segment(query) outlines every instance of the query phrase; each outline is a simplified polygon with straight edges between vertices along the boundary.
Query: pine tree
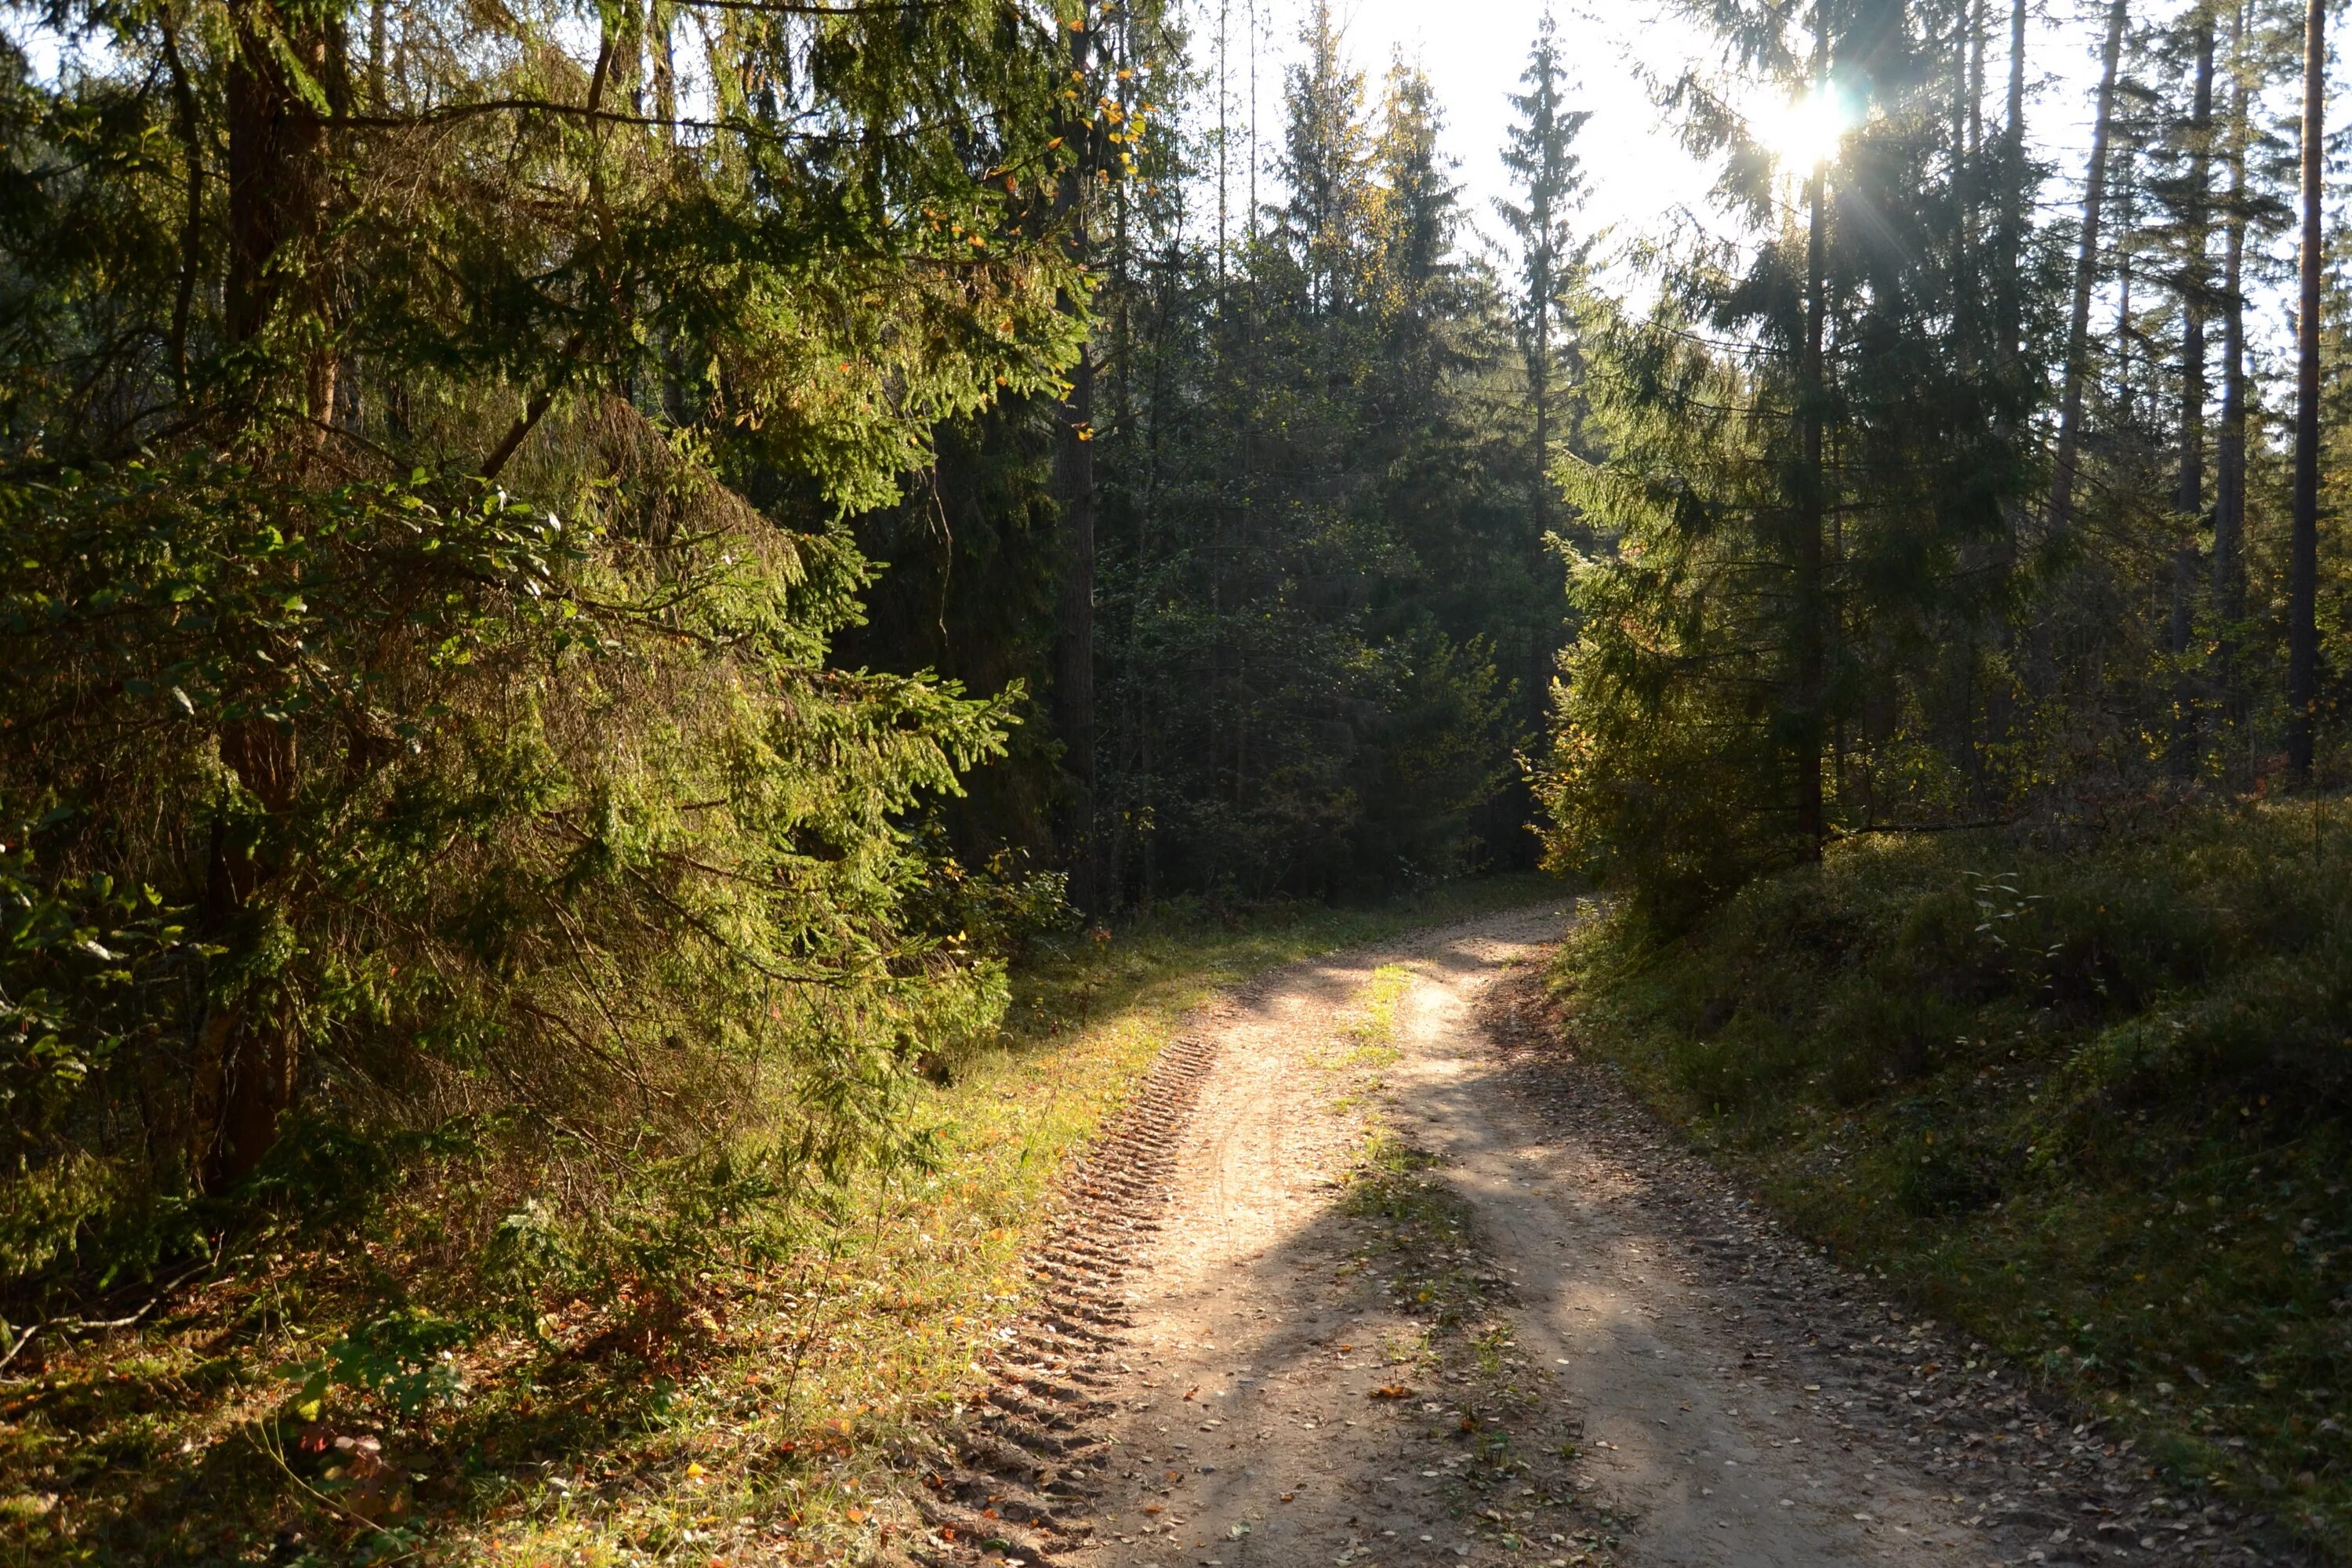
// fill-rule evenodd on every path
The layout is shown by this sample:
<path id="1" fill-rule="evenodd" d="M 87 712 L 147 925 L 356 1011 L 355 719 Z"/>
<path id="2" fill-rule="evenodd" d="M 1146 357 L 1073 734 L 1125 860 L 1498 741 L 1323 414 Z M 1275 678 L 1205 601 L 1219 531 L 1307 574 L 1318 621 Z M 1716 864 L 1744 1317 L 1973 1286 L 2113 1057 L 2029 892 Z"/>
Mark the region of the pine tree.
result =
<path id="1" fill-rule="evenodd" d="M 1275 216 L 1275 233 L 1289 250 L 1300 281 L 1302 308 L 1317 315 L 1339 319 L 1360 303 L 1356 292 L 1368 256 L 1369 237 L 1364 227 L 1369 208 L 1370 130 L 1365 120 L 1365 78 L 1347 63 L 1341 37 L 1327 0 L 1318 0 L 1301 34 L 1307 58 L 1289 69 L 1286 83 L 1286 129 L 1277 167 L 1290 194 Z"/>
<path id="2" fill-rule="evenodd" d="M 2297 360 L 2293 501 L 2287 589 L 2287 746 L 2289 768 L 2298 782 L 2309 783 L 2315 763 L 2318 699 L 2317 578 L 2320 458 L 2322 302 L 2326 265 L 2323 217 L 2325 194 L 2326 0 L 2306 0 L 2303 46 L 2303 98 L 2300 153 L 2301 227 L 2298 258 Z"/>
<path id="3" fill-rule="evenodd" d="M 2082 445 L 2084 394 L 2091 374 L 2090 310 L 2098 279 L 2102 223 L 2105 218 L 2118 72 L 2128 16 L 2128 0 L 2112 0 L 2108 11 L 2081 210 L 2071 321 L 2063 360 L 2058 429 L 2047 510 L 2049 531 L 2063 540 L 2072 530 Z"/>
<path id="4" fill-rule="evenodd" d="M 2195 5 L 2187 20 L 2193 67 L 2190 107 L 2180 134 L 2186 144 L 2185 180 L 2168 195 L 2178 236 L 2179 260 L 2177 286 L 2181 315 L 2180 382 L 2178 479 L 2174 499 L 2180 536 L 2173 549 L 2168 650 L 2176 665 L 2170 770 L 2179 778 L 2194 772 L 2198 742 L 2197 702 L 2190 662 L 2201 563 L 2197 537 L 2205 510 L 2205 453 L 2208 386 L 2206 327 L 2213 290 L 2209 256 L 2213 205 L 2210 185 L 2216 36 L 2215 6 L 2209 1 Z"/>

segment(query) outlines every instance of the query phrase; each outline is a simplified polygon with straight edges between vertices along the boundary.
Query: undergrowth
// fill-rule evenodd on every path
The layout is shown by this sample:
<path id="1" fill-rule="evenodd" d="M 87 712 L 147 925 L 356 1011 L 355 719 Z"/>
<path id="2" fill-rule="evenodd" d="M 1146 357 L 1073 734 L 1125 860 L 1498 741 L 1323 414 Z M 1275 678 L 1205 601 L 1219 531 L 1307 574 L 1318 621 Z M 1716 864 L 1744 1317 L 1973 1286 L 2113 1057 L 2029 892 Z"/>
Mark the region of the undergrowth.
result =
<path id="1" fill-rule="evenodd" d="M 489 1320 L 440 1314 L 415 1305 L 457 1289 L 446 1274 L 473 1254 L 448 1245 L 444 1220 L 452 1184 L 499 1179 L 460 1152 L 427 1159 L 337 1224 L 269 1237 L 169 1296 L 140 1323 L 78 1335 L 60 1325 L 0 1375 L 0 1562 L 193 1564 L 785 1563 L 864 1562 L 914 1522 L 906 1474 L 986 1385 L 977 1362 L 1033 1289 L 1022 1260 L 1047 1224 L 1055 1176 L 1127 1098 L 1188 1010 L 1215 989 L 1283 963 L 1537 894 L 1533 879 L 1465 884 L 1374 910 L 1276 910 L 1245 921 L 1172 921 L 1076 935 L 1017 971 L 1008 1026 L 993 1046 L 956 1063 L 951 1081 L 922 1085 L 913 1113 L 929 1131 L 929 1163 L 807 1198 L 791 1247 L 742 1234 L 723 1203 L 712 1203 L 686 1276 L 608 1296 L 536 1297 L 533 1310 Z M 534 1241 L 521 1220 L 509 1244 L 520 1268 Z"/>
<path id="2" fill-rule="evenodd" d="M 2352 804 L 2316 801 L 2193 812 L 2074 848 L 1991 834 L 1853 840 L 1822 864 L 1754 884 L 1674 943 L 1645 939 L 1627 916 L 1602 916 L 1570 939 L 1557 972 L 1575 1043 L 1612 1063 L 1704 1149 L 1739 1169 L 1784 1215 L 1916 1304 L 2003 1348 L 2074 1401 L 2117 1417 L 2182 1484 L 2209 1488 L 2284 1520 L 2338 1560 L 2352 1560 L 2352 1437 L 2344 1429 L 2352 1358 Z"/>

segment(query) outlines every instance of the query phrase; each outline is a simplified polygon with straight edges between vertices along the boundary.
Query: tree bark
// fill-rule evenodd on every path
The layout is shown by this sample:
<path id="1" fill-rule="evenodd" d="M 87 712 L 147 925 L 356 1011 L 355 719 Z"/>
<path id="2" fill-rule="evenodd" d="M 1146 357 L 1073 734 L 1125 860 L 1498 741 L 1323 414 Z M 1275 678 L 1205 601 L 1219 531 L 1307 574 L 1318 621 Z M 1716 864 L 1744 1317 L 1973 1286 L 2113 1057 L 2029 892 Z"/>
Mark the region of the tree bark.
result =
<path id="1" fill-rule="evenodd" d="M 2288 591 L 2288 763 L 2296 783 L 2308 784 L 2315 761 L 2318 665 L 2316 604 L 2322 291 L 2326 267 L 2323 227 L 2326 36 L 2326 0 L 2307 0 L 2304 55 L 2304 103 L 2301 137 L 2301 228 L 2297 336 L 2297 396 Z"/>
<path id="2" fill-rule="evenodd" d="M 1824 361 L 1828 158 L 1818 160 L 1810 178 L 1805 340 L 1800 369 L 1801 465 L 1797 573 L 1798 743 L 1794 759 L 1798 833 L 1810 858 L 1818 858 L 1827 836 L 1822 772 L 1824 726 L 1825 633 Z M 1826 0 L 1821 0 L 1815 13 L 1814 92 L 1826 92 L 1829 79 L 1829 35 Z"/>
<path id="3" fill-rule="evenodd" d="M 2060 425 L 2049 500 L 2048 522 L 2053 535 L 2063 535 L 2071 528 L 2082 432 L 2084 392 L 2088 368 L 2090 309 L 2097 274 L 2099 240 L 2115 89 L 2129 0 L 2112 0 L 2102 58 L 2102 70 L 2088 168 L 2062 394 Z"/>
<path id="4" fill-rule="evenodd" d="M 2016 374 L 2021 352 L 2022 317 L 2022 237 L 2026 216 L 2025 165 L 2023 134 L 2027 0 L 2012 0 L 2002 154 L 2003 199 L 2000 238 L 2000 350 L 2003 374 Z"/>
<path id="5" fill-rule="evenodd" d="M 2244 615 L 2243 547 L 2246 441 L 2243 272 L 2246 214 L 2247 90 L 2243 77 L 2244 0 L 2232 6 L 2231 53 L 2232 80 L 2229 141 L 2230 192 L 2225 216 L 2225 258 L 2221 302 L 2223 321 L 2222 393 L 2217 446 L 2211 593 L 2217 623 L 2216 672 L 2224 731 L 2233 733 L 2242 728 L 2246 716 L 2242 683 L 2238 666 L 2238 626 Z"/>
<path id="6" fill-rule="evenodd" d="M 190 388 L 187 342 L 203 247 L 204 144 L 197 102 L 179 43 L 179 32 L 172 7 L 167 5 L 161 13 L 161 37 L 171 79 L 176 127 L 182 142 L 184 160 L 184 204 L 180 266 L 167 343 L 167 353 L 178 389 L 184 398 Z"/>
<path id="7" fill-rule="evenodd" d="M 1062 571 L 1056 607 L 1053 711 L 1070 794 L 1061 835 L 1072 902 L 1088 914 L 1098 912 L 1094 824 L 1096 786 L 1095 749 L 1094 615 L 1096 546 L 1096 500 L 1092 439 L 1094 368 L 1090 345 L 1083 345 L 1063 407 L 1057 466 L 1061 503 L 1060 535 Z M 1083 263 L 1089 252 L 1084 209 L 1085 185 L 1094 174 L 1091 157 L 1080 157 L 1071 174 L 1072 254 Z M 1095 29 L 1088 27 L 1072 33 L 1071 62 L 1074 72 L 1086 73 Z"/>
<path id="8" fill-rule="evenodd" d="M 345 98 L 338 37 L 313 13 L 283 13 L 265 0 L 238 0 L 227 16 L 232 46 L 226 80 L 228 204 L 225 327 L 230 345 L 257 349 L 265 368 L 275 342 L 311 340 L 299 363 L 299 410 L 310 425 L 289 455 L 299 467 L 316 447 L 334 413 L 338 361 L 323 320 L 332 301 L 316 247 L 323 229 L 328 193 L 326 122 L 312 100 Z M 196 1033 L 189 1159 L 200 1186 L 217 1191 L 248 1175 L 275 1143 L 280 1118 L 292 1102 L 299 1066 L 297 1036 L 269 1004 L 266 981 L 247 981 L 231 991 L 209 994 Z M 266 899 L 287 869 L 276 825 L 290 809 L 299 792 L 295 736 L 289 725 L 254 716 L 224 723 L 219 737 L 220 757 L 260 809 L 233 814 L 225 802 L 215 821 L 199 920 L 208 937 L 234 952 L 249 948 L 260 934 Z M 247 415 L 261 416 L 279 403 L 286 388 L 271 369 L 262 368 L 245 392 Z M 284 330 L 306 315 L 316 319 L 308 333 Z"/>
<path id="9" fill-rule="evenodd" d="M 233 42 L 226 85 L 228 160 L 227 337 L 232 344 L 247 345 L 260 339 L 281 307 L 322 313 L 327 302 L 311 250 L 322 226 L 326 196 L 324 120 L 301 90 L 297 71 L 319 92 L 333 87 L 331 33 L 308 14 L 282 15 L 265 0 L 241 0 L 229 13 Z M 304 413 L 314 421 L 332 418 L 337 365 L 324 332 L 303 365 Z"/>
<path id="10" fill-rule="evenodd" d="M 2205 403 L 2207 398 L 2206 322 L 2211 288 L 2208 266 L 2209 194 L 2215 32 L 2212 5 L 2201 0 L 2194 15 L 2196 68 L 2189 129 L 2191 145 L 2183 226 L 2183 268 L 2179 294 L 2183 315 L 2179 472 L 2175 500 L 2179 534 L 2174 553 L 2168 644 L 2176 664 L 2170 770 L 2184 778 L 2194 771 L 2198 739 L 2197 694 L 2188 662 L 2194 634 L 2195 595 L 2200 573 L 2198 534 L 2204 510 Z"/>
<path id="11" fill-rule="evenodd" d="M 1968 18 L 1966 79 L 1967 109 L 1964 149 L 1973 185 L 1981 158 L 1983 137 L 1983 95 L 1986 82 L 1987 33 L 1987 0 L 1971 0 Z"/>
<path id="12" fill-rule="evenodd" d="M 1549 528 L 1549 450 L 1550 442 L 1549 331 L 1549 301 L 1540 298 L 1533 301 L 1535 312 L 1533 352 L 1529 359 L 1534 425 L 1534 473 L 1530 498 L 1533 521 L 1539 538 Z M 1548 284 L 1549 268 L 1540 270 Z"/>

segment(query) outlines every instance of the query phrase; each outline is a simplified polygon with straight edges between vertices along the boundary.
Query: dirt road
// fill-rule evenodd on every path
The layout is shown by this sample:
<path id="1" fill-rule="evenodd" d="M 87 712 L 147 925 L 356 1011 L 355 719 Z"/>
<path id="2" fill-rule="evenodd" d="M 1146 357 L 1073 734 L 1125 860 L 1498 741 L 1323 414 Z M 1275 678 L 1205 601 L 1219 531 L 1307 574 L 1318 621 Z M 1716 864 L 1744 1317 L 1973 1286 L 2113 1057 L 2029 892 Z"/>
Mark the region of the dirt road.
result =
<path id="1" fill-rule="evenodd" d="M 1069 1521 L 1045 1556 L 1093 1568 L 1461 1563 L 1810 1565 L 1855 1563 L 2278 1562 L 2239 1538 L 2240 1520 L 2166 1499 L 2126 1447 L 2036 1408 L 1990 1355 L 1940 1339 L 1759 1219 L 1706 1169 L 1675 1152 L 1594 1073 L 1531 1040 L 1529 964 L 1567 918 L 1557 907 L 1486 919 L 1283 974 L 1206 1017 L 1195 1037 L 1197 1097 L 1156 1159 L 1167 1202 L 1117 1263 L 1094 1274 L 1106 1305 L 1085 1355 L 1054 1364 L 1091 1387 L 1090 1436 L 1053 1486 Z"/>

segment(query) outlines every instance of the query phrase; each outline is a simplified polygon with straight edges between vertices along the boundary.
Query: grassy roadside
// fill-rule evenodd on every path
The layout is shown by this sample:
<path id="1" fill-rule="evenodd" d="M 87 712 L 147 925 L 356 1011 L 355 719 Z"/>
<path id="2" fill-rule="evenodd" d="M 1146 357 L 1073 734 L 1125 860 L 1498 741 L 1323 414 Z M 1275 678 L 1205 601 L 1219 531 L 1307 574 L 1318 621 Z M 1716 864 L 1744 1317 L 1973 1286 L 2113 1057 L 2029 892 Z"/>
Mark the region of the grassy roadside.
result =
<path id="1" fill-rule="evenodd" d="M 1609 916 L 1590 922 L 1565 947 L 1555 977 L 1572 1041 L 1609 1063 L 1697 1145 L 1740 1173 L 1785 1216 L 1903 1296 L 2017 1357 L 2082 1407 L 2105 1412 L 2182 1487 L 2208 1489 L 2288 1523 L 2336 1561 L 2352 1561 L 2352 803 L 2320 801 L 2179 814 L 2067 848 L 1986 835 L 1849 842 L 1821 866 L 1755 885 L 1677 942 L 1657 947 Z"/>
<path id="2" fill-rule="evenodd" d="M 1007 1034 L 948 1086 L 924 1089 L 919 1113 L 937 1129 L 939 1157 L 929 1173 L 869 1184 L 848 1196 L 783 1263 L 732 1262 L 723 1242 L 688 1309 L 652 1318 L 625 1302 L 583 1302 L 464 1345 L 415 1344 L 414 1359 L 353 1376 L 306 1409 L 300 1368 L 337 1342 L 367 1295 L 353 1283 L 397 1253 L 413 1268 L 432 1218 L 397 1202 L 334 1248 L 267 1251 L 137 1326 L 59 1344 L 34 1376 L 0 1378 L 0 1563 L 615 1564 L 863 1562 L 913 1523 L 903 1468 L 980 1384 L 976 1356 L 1032 1289 L 1020 1258 L 1047 1223 L 1055 1176 L 1125 1100 L 1188 1010 L 1219 988 L 1290 962 L 1540 895 L 1541 882 L 1508 879 L 1465 885 L 1372 909 L 1269 914 L 1245 924 L 1147 924 L 1081 942 L 1025 969 Z"/>

